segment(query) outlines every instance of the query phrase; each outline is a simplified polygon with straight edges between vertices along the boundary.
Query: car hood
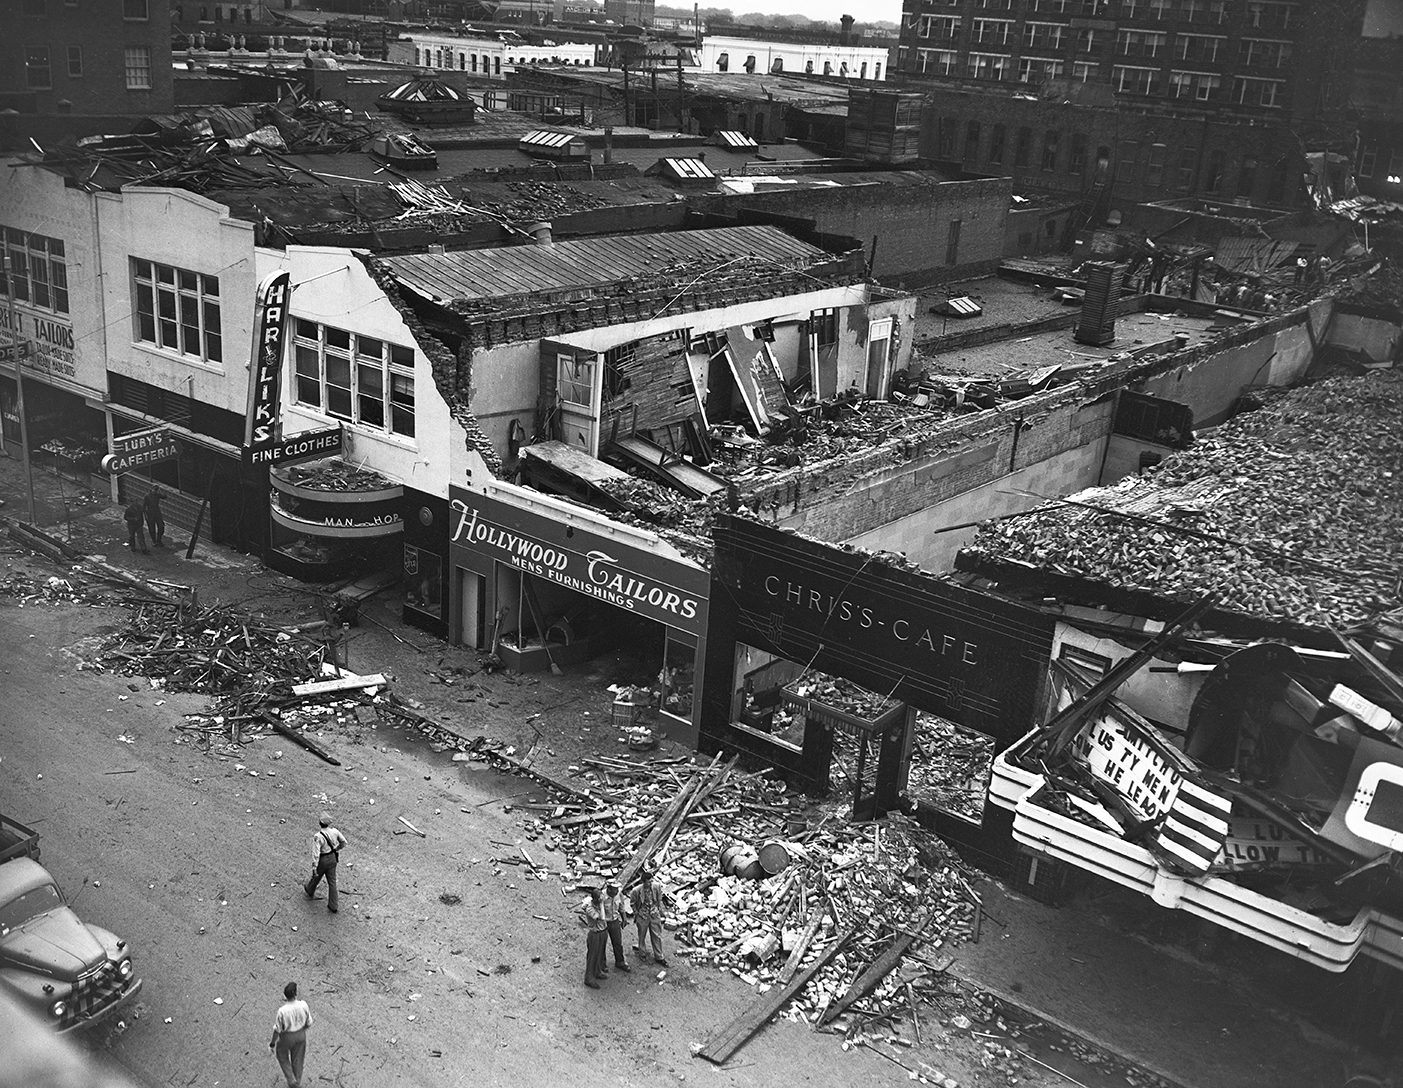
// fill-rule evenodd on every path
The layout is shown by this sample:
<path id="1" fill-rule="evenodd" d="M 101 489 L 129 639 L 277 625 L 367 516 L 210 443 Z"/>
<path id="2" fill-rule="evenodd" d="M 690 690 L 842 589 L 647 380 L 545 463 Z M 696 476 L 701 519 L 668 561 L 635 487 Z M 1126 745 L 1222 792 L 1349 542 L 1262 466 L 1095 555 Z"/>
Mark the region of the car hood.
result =
<path id="1" fill-rule="evenodd" d="M 0 958 L 9 966 L 22 967 L 66 981 L 73 981 L 94 967 L 106 961 L 106 954 L 101 944 L 69 906 L 56 908 L 32 919 L 11 931 L 0 943 Z"/>

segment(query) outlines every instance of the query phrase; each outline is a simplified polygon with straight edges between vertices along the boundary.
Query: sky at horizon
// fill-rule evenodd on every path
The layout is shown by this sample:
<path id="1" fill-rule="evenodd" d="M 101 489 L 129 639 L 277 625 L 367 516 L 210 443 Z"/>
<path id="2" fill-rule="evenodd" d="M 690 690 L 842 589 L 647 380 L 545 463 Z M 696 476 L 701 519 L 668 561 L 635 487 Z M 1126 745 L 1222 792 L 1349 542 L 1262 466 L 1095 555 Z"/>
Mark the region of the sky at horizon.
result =
<path id="1" fill-rule="evenodd" d="M 736 16 L 756 12 L 767 15 L 800 15 L 817 20 L 838 21 L 841 15 L 848 14 L 863 22 L 900 22 L 901 0 L 746 0 L 728 5 Z M 714 3 L 701 6 L 723 6 Z"/>

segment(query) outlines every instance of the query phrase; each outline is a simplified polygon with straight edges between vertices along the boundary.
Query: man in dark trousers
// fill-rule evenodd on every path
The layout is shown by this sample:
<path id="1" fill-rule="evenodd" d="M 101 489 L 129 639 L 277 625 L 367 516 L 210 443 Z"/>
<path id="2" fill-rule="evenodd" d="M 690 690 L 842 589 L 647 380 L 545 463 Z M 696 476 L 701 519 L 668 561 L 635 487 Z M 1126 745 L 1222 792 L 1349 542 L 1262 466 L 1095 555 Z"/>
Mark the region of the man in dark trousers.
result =
<path id="1" fill-rule="evenodd" d="M 313 1022 L 309 1006 L 305 1001 L 297 998 L 298 988 L 296 982 L 289 982 L 284 988 L 285 1003 L 278 1010 L 269 1047 L 275 1054 L 287 1083 L 288 1088 L 300 1088 L 306 1049 L 306 1030 Z"/>
<path id="2" fill-rule="evenodd" d="M 598 980 L 607 976 L 606 956 L 607 924 L 603 914 L 600 889 L 591 887 L 588 898 L 581 904 L 580 917 L 586 929 L 587 942 L 584 984 L 591 988 L 600 988 Z"/>
<path id="3" fill-rule="evenodd" d="M 139 547 L 143 554 L 149 554 L 149 548 L 147 547 L 143 525 L 144 512 L 141 501 L 133 498 L 124 509 L 124 517 L 128 530 L 129 536 L 128 547 L 134 550 Z"/>
<path id="4" fill-rule="evenodd" d="M 320 817 L 320 828 L 314 837 L 314 848 L 316 859 L 316 868 L 303 888 L 308 898 L 316 898 L 315 893 L 323 877 L 326 878 L 328 893 L 328 910 L 334 913 L 338 911 L 337 868 L 340 850 L 345 846 L 347 841 L 344 835 L 333 826 L 330 815 L 324 812 Z"/>
<path id="5" fill-rule="evenodd" d="M 143 499 L 143 507 L 152 544 L 156 546 L 162 546 L 163 542 L 165 525 L 161 505 L 163 494 L 159 486 L 153 486 Z"/>
<path id="6" fill-rule="evenodd" d="M 638 939 L 636 950 L 646 963 L 650 950 L 654 962 L 667 967 L 668 962 L 664 955 L 662 940 L 663 930 L 663 906 L 661 890 L 654 881 L 654 874 L 651 869 L 644 868 L 641 875 L 641 883 L 633 889 L 631 899 Z"/>
<path id="7" fill-rule="evenodd" d="M 631 972 L 631 968 L 626 961 L 622 936 L 622 924 L 625 907 L 625 900 L 616 881 L 612 879 L 606 883 L 602 904 L 609 943 L 612 947 L 615 967 L 625 973 Z M 601 958 L 607 966 L 607 948 Z"/>

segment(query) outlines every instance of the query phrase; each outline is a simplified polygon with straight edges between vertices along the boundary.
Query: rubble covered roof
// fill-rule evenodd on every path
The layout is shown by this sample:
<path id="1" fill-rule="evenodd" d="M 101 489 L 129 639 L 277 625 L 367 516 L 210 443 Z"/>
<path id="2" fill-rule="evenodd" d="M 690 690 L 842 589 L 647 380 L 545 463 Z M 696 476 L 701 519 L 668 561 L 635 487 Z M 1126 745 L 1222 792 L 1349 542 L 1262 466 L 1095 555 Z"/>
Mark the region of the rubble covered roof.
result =
<path id="1" fill-rule="evenodd" d="M 604 236 L 550 244 L 386 257 L 383 264 L 405 285 L 430 298 L 444 302 L 489 299 L 541 292 L 580 289 L 662 274 L 686 261 L 702 273 L 711 265 L 719 274 L 724 266 L 760 262 L 793 267 L 816 265 L 830 260 L 832 255 L 773 226 L 753 225 L 690 231 Z"/>
<path id="2" fill-rule="evenodd" d="M 1380 370 L 1363 377 L 1337 378 L 1276 395 L 1264 407 L 1229 421 L 1215 435 L 1168 459 L 1149 474 L 1090 491 L 984 527 L 967 553 L 972 557 L 1016 561 L 1117 586 L 1185 598 L 1218 590 L 1224 608 L 1305 624 L 1346 626 L 1398 606 L 1398 572 L 1403 569 L 1403 374 Z"/>

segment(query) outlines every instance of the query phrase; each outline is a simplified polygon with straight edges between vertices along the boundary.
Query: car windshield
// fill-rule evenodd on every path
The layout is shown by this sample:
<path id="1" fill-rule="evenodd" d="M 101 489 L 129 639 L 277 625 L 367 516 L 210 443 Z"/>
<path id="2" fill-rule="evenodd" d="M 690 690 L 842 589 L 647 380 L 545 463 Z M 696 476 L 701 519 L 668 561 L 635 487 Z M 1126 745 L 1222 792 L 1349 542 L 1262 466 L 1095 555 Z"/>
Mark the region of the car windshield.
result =
<path id="1" fill-rule="evenodd" d="M 33 889 L 7 902 L 0 906 L 0 937 L 4 936 L 33 917 L 64 905 L 56 886 L 49 884 Z"/>

